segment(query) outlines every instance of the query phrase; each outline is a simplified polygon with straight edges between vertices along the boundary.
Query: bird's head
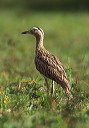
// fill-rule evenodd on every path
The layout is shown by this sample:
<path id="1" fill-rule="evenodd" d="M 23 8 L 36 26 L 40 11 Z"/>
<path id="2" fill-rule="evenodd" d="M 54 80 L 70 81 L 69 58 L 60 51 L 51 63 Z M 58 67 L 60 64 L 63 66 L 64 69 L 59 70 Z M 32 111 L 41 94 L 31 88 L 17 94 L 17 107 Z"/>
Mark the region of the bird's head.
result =
<path id="1" fill-rule="evenodd" d="M 44 38 L 44 33 L 42 29 L 39 27 L 32 27 L 30 30 L 22 32 L 21 34 L 31 34 L 35 36 L 35 37 L 39 36 L 43 36 Z"/>

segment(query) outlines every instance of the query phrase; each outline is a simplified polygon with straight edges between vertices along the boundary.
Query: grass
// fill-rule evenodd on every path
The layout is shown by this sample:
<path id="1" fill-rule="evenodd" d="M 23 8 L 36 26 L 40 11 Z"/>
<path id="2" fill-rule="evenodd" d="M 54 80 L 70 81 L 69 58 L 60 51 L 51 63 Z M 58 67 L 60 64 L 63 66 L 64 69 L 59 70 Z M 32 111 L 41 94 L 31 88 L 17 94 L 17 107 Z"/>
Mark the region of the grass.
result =
<path id="1" fill-rule="evenodd" d="M 41 12 L 18 10 L 13 10 L 0 10 L 0 26 L 1 30 L 0 35 L 0 76 L 0 98 L 1 96 L 0 105 L 1 103 L 0 112 L 0 126 L 3 128 L 7 128 L 9 125 L 9 128 L 35 128 L 33 127 L 40 128 L 78 128 L 82 127 L 88 128 L 89 124 L 89 88 L 88 84 L 89 74 L 89 44 L 88 46 L 89 38 L 89 32 L 88 28 L 89 24 L 89 17 L 87 12 L 83 13 L 77 12 L 73 13 L 53 12 Z M 66 95 L 63 91 L 60 86 L 55 84 L 55 95 L 54 99 L 50 104 L 50 100 L 46 92 L 46 88 L 42 87 L 44 80 L 40 74 L 36 70 L 34 65 L 34 61 L 35 41 L 34 37 L 29 35 L 21 35 L 22 31 L 30 29 L 33 26 L 39 26 L 43 29 L 45 33 L 45 37 L 44 44 L 47 49 L 53 54 L 60 58 L 64 65 L 67 75 L 71 82 L 71 90 L 75 98 L 69 102 L 65 102 Z"/>

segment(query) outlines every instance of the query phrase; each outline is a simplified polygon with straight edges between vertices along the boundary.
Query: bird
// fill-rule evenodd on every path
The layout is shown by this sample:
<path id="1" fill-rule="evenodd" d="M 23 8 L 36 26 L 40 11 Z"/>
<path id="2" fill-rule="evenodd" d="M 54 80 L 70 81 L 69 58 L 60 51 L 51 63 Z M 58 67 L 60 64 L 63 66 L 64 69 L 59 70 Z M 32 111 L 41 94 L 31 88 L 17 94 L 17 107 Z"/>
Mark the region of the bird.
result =
<path id="1" fill-rule="evenodd" d="M 45 82 L 46 85 L 48 90 L 49 90 L 48 78 L 49 79 L 53 80 L 52 81 L 52 83 L 51 94 L 54 95 L 54 82 L 55 82 L 61 86 L 68 96 L 69 99 L 72 99 L 73 97 L 72 93 L 71 93 L 69 85 L 69 81 L 67 77 L 66 73 L 64 69 L 64 67 L 62 63 L 57 57 L 53 55 L 47 50 L 45 48 L 43 44 L 44 36 L 44 31 L 39 27 L 32 27 L 30 30 L 24 31 L 20 34 L 30 34 L 34 36 L 35 36 L 36 40 L 35 56 L 35 59 L 34 60 L 36 68 L 40 73 L 41 74 L 44 76 Z"/>

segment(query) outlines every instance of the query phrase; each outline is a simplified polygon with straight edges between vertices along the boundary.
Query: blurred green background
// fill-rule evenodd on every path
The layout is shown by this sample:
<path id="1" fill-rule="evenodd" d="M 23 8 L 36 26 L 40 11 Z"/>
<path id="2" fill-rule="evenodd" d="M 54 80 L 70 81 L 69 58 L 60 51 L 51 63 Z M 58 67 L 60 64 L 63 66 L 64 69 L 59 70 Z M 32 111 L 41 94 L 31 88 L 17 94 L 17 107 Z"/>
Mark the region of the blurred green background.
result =
<path id="1" fill-rule="evenodd" d="M 27 7 L 30 11 L 30 9 L 35 10 L 37 10 L 35 9 L 42 11 L 40 10 L 45 10 L 45 11 L 49 10 L 50 12 L 50 8 L 52 10 L 63 10 L 61 11 L 67 10 L 71 10 L 69 9 L 74 10 L 88 10 L 89 8 L 88 9 L 89 2 L 88 0 L 84 1 L 85 0 L 48 0 L 50 1 L 46 0 L 29 0 L 31 1 L 27 0 L 12 0 L 14 1 L 10 0 L 1 0 L 1 2 L 0 6 L 3 7 L 8 7 L 6 8 L 11 7 L 11 8 L 16 7 L 21 7 L 21 8 L 23 7 L 27 9 Z"/>
<path id="2" fill-rule="evenodd" d="M 54 128 L 78 128 L 82 127 L 89 128 L 89 83 L 88 85 L 89 79 L 89 26 L 89 1 L 79 0 L 35 0 L 0 0 L 0 77 L 0 90 L 1 100 L 0 102 L 1 106 L 0 111 L 1 111 L 0 115 L 1 121 L 0 121 L 2 128 L 7 128 L 9 124 L 10 128 L 18 128 L 23 126 L 25 128 L 33 127 Z M 70 105 L 64 103 L 64 99 L 61 104 L 61 96 L 63 97 L 62 91 L 58 90 L 59 86 L 57 86 L 56 92 L 59 92 L 56 97 L 59 96 L 59 99 L 56 104 L 53 102 L 53 110 L 47 111 L 45 110 L 49 107 L 46 103 L 47 96 L 45 99 L 45 94 L 36 94 L 40 98 L 35 98 L 28 93 L 32 90 L 31 94 L 36 91 L 38 92 L 34 85 L 34 80 L 37 87 L 43 84 L 43 79 L 41 75 L 36 71 L 34 63 L 35 47 L 35 37 L 28 35 L 21 35 L 21 32 L 29 29 L 33 26 L 41 27 L 44 31 L 45 35 L 44 40 L 44 45 L 46 49 L 59 58 L 62 62 L 65 68 L 66 72 L 71 84 L 73 93 L 76 98 Z M 26 89 L 28 88 L 28 90 L 21 91 L 20 85 Z M 32 84 L 28 84 L 29 79 Z M 8 104 L 5 99 L 9 99 Z M 70 111 L 73 113 L 70 115 Z M 19 124 L 17 122 L 19 118 Z M 38 115 L 38 118 L 35 116 Z M 8 96 L 9 98 L 5 97 Z"/>

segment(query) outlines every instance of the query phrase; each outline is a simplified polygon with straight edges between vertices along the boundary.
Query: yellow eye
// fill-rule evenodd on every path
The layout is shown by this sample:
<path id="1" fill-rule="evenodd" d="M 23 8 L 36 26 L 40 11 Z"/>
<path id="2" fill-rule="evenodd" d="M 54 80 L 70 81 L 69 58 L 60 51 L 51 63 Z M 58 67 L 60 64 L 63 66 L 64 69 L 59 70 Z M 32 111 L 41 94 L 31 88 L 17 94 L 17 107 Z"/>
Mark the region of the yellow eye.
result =
<path id="1" fill-rule="evenodd" d="M 33 28 L 33 32 L 36 32 L 35 28 L 34 30 Z"/>

